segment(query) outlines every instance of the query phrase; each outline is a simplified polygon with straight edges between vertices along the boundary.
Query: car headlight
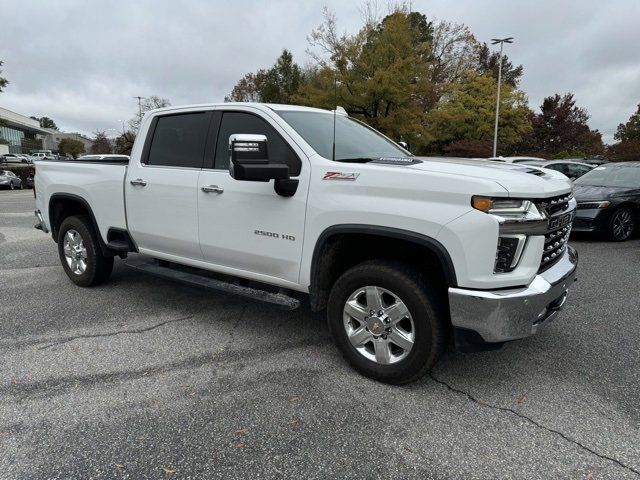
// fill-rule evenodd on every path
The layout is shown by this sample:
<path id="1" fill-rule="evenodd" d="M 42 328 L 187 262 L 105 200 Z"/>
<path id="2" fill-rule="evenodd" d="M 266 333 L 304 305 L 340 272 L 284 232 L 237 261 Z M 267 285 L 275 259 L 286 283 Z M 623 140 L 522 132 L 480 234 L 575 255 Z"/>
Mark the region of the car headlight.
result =
<path id="1" fill-rule="evenodd" d="M 473 196 L 471 202 L 472 207 L 495 217 L 499 223 L 499 235 L 497 241 L 496 254 L 494 268 L 494 273 L 507 273 L 513 271 L 517 266 L 524 250 L 529 235 L 543 235 L 547 228 L 547 218 L 538 208 L 534 201 L 526 199 L 495 198 L 480 196 Z"/>
<path id="2" fill-rule="evenodd" d="M 597 201 L 593 202 L 582 202 L 577 204 L 577 208 L 580 209 L 601 209 L 608 208 L 611 204 L 611 202 L 607 201 Z"/>
<path id="3" fill-rule="evenodd" d="M 479 196 L 472 196 L 471 206 L 476 209 L 503 219 L 514 219 L 524 221 L 544 220 L 545 217 L 542 215 L 533 201 L 524 199 L 494 198 Z"/>

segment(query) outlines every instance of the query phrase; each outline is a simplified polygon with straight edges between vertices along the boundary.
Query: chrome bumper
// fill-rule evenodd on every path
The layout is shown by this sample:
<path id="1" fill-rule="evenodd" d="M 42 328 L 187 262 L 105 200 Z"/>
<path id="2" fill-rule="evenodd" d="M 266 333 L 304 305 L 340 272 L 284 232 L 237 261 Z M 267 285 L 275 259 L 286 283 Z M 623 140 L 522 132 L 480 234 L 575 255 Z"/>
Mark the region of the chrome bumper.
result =
<path id="1" fill-rule="evenodd" d="M 578 261 L 577 251 L 569 246 L 562 258 L 547 270 L 537 275 L 528 287 L 487 291 L 456 288 L 449 288 L 449 299 L 452 325 L 457 328 L 475 331 L 488 343 L 502 342 L 526 337 L 535 334 L 539 328 L 553 320 L 564 306 L 568 290 L 575 280 Z"/>

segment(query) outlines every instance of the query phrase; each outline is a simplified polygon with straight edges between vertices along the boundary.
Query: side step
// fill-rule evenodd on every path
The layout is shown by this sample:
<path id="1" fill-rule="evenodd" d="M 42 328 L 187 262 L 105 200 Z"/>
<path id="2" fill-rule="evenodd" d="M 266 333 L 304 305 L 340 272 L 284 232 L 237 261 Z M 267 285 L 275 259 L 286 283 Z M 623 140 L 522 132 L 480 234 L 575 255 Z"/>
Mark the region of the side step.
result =
<path id="1" fill-rule="evenodd" d="M 220 280 L 201 275 L 186 272 L 161 265 L 153 259 L 152 261 L 142 258 L 133 258 L 129 257 L 125 263 L 128 266 L 139 271 L 151 274 L 160 277 L 196 286 L 207 288 L 229 294 L 237 295 L 254 300 L 272 304 L 288 310 L 292 310 L 300 307 L 300 301 L 281 293 L 273 293 L 249 287 L 238 285 Z"/>
<path id="2" fill-rule="evenodd" d="M 117 251 L 126 252 L 130 251 L 129 245 L 126 241 L 122 240 L 110 240 L 106 245 L 109 249 Z"/>

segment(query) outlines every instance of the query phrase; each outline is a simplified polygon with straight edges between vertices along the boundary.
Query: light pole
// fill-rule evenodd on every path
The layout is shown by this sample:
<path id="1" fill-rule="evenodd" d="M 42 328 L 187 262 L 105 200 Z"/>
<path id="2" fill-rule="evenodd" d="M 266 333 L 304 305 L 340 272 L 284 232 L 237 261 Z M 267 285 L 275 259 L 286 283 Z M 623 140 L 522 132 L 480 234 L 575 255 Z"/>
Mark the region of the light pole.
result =
<path id="1" fill-rule="evenodd" d="M 495 121 L 494 132 L 493 153 L 493 157 L 497 157 L 497 148 L 498 128 L 499 114 L 500 100 L 501 78 L 502 65 L 503 51 L 503 47 L 504 43 L 513 43 L 513 37 L 508 37 L 501 39 L 492 39 L 492 45 L 500 44 L 499 66 L 498 75 L 497 95 Z"/>
<path id="2" fill-rule="evenodd" d="M 136 98 L 138 99 L 139 109 L 139 114 L 140 124 L 142 119 L 141 101 L 142 99 L 146 99 L 146 97 L 139 96 L 135 96 L 132 98 Z"/>

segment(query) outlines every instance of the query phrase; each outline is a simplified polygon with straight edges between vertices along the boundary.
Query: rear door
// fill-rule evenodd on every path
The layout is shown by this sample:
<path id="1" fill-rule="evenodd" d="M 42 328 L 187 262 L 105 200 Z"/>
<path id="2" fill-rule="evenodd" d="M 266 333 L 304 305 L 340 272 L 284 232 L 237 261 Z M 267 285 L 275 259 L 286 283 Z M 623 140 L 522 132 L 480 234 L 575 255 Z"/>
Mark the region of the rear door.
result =
<path id="1" fill-rule="evenodd" d="M 199 225 L 200 243 L 205 261 L 215 265 L 221 270 L 240 275 L 246 272 L 248 277 L 277 282 L 276 279 L 297 283 L 302 250 L 309 174 L 308 160 L 302 151 L 290 140 L 285 132 L 261 111 L 248 109 L 241 110 L 231 108 L 216 112 L 215 124 L 219 124 L 219 130 L 208 155 L 199 182 Z M 279 196 L 274 190 L 274 181 L 264 182 L 240 181 L 233 179 L 229 173 L 229 137 L 234 134 L 261 134 L 267 137 L 270 161 L 288 163 L 291 177 L 299 179 L 299 185 L 294 197 Z"/>
<path id="2" fill-rule="evenodd" d="M 211 111 L 193 111 L 159 116 L 153 119 L 142 155 L 130 163 L 125 186 L 128 229 L 141 252 L 168 259 L 175 257 L 197 260 L 203 260 L 198 238 L 198 197 L 197 192 L 198 178 L 202 167 L 208 130 L 212 115 Z"/>

